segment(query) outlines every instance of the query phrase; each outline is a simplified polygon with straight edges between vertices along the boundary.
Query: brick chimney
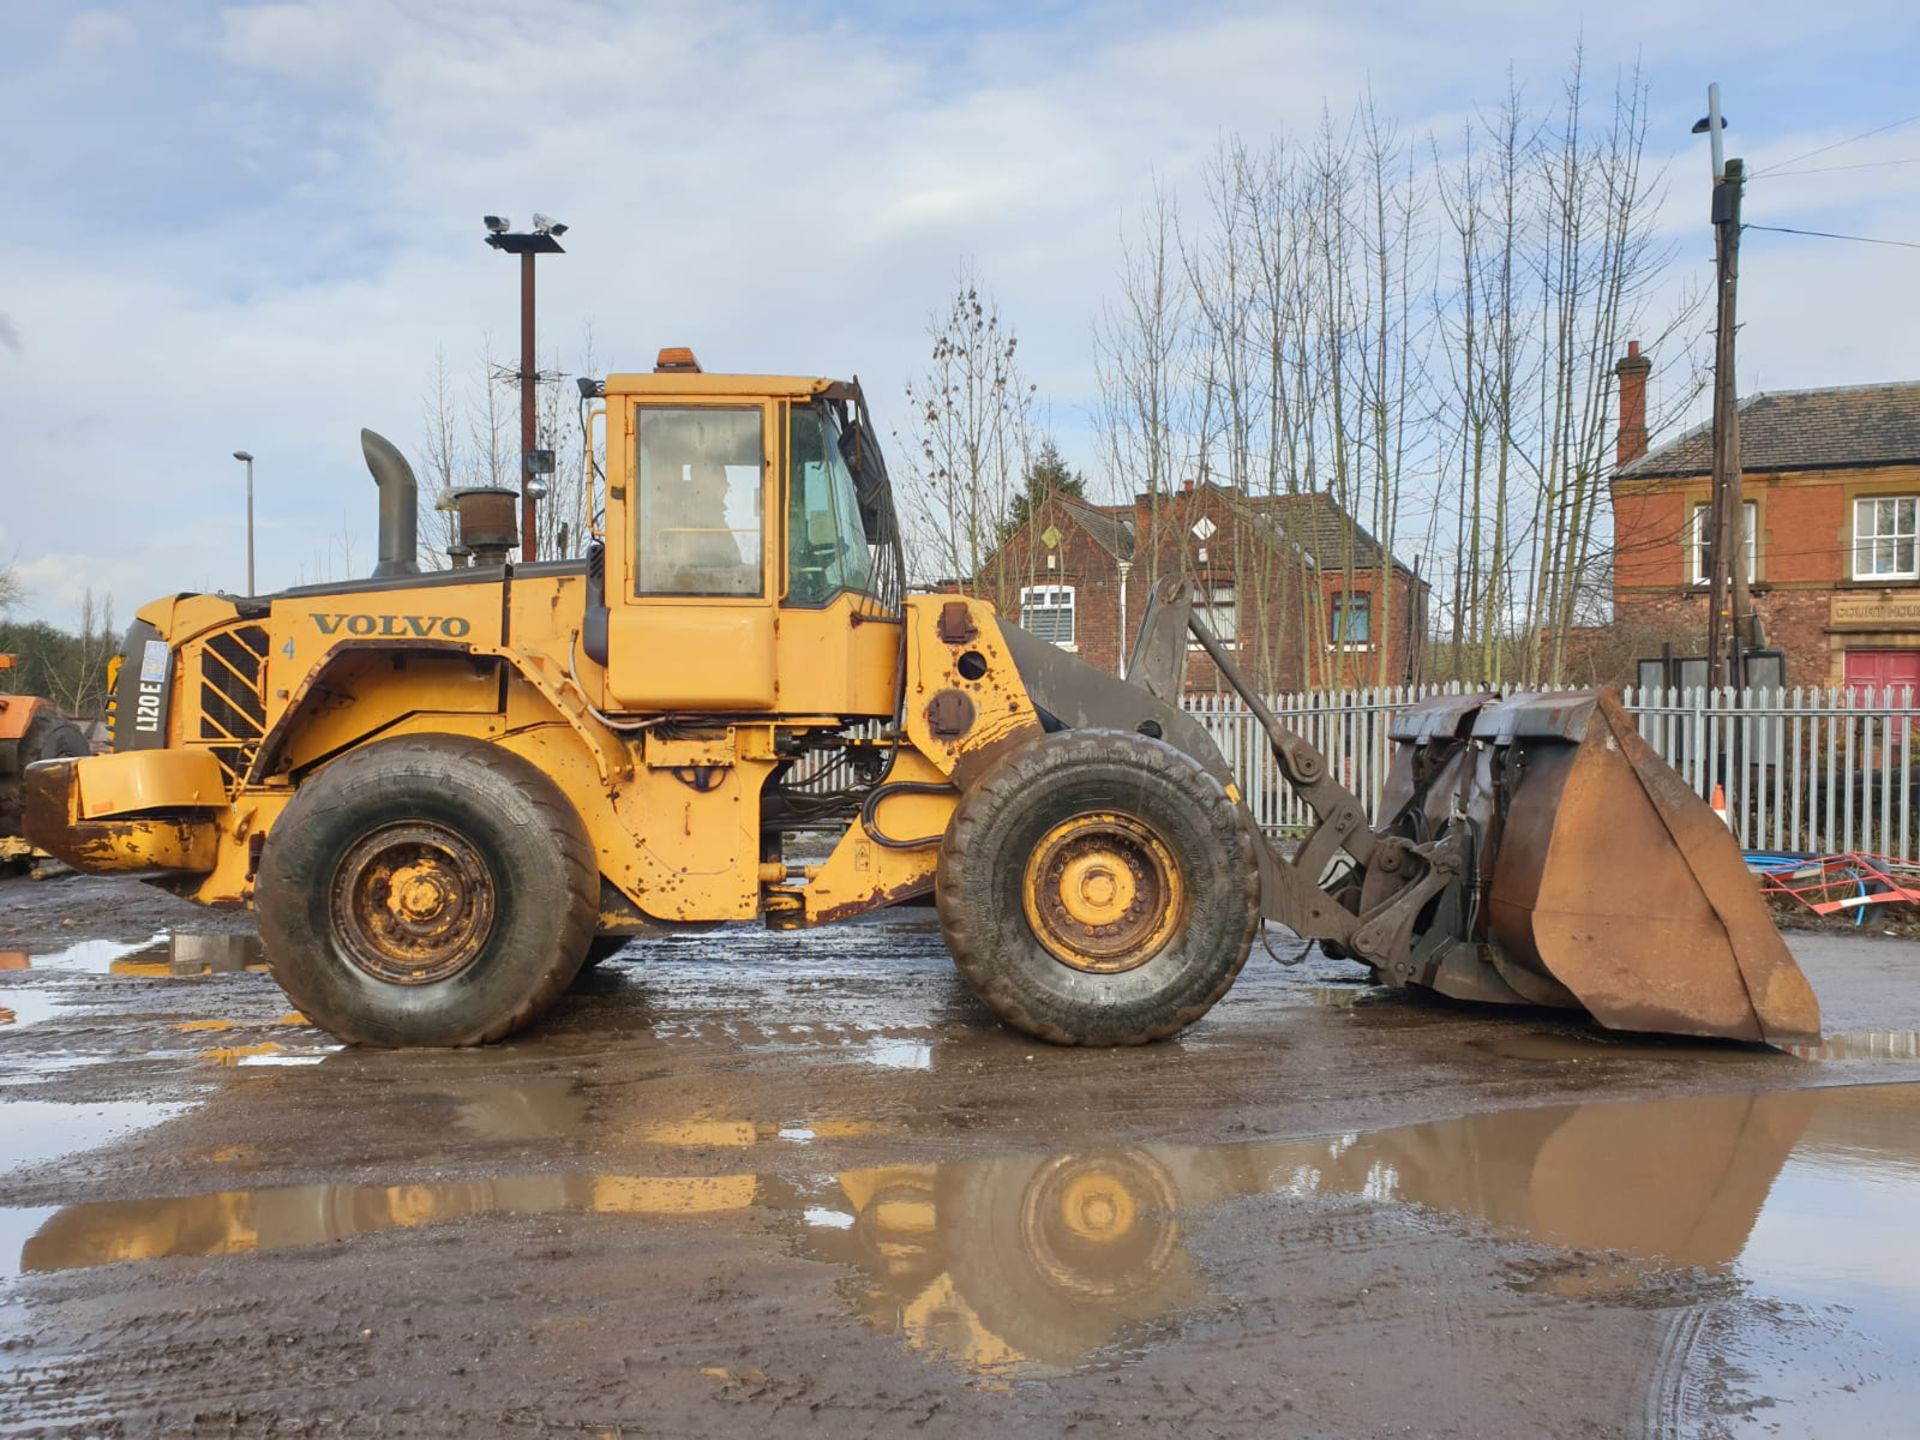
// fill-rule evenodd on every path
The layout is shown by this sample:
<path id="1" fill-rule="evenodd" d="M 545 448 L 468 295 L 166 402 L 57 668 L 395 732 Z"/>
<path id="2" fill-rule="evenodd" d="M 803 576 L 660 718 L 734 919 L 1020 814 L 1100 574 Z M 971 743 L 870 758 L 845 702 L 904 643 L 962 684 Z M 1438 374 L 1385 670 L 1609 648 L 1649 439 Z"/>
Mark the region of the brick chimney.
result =
<path id="1" fill-rule="evenodd" d="M 1619 383 L 1619 426 L 1617 436 L 1617 468 L 1624 468 L 1646 454 L 1648 447 L 1648 434 L 1646 422 L 1646 385 L 1651 366 L 1650 360 L 1640 354 L 1639 341 L 1629 341 L 1626 356 L 1616 363 L 1616 373 Z"/>

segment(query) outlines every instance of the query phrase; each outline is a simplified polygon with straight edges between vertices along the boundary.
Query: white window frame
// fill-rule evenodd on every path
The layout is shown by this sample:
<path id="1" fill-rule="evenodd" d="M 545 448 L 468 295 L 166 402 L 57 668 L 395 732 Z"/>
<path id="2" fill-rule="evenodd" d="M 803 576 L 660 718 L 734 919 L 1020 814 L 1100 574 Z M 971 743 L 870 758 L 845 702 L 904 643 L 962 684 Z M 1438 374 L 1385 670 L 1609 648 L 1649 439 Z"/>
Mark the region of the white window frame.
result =
<path id="1" fill-rule="evenodd" d="M 1229 649 L 1238 649 L 1237 623 L 1238 619 L 1236 586 L 1233 580 L 1216 580 L 1192 585 L 1192 603 L 1221 642 Z M 1201 650 L 1199 642 L 1190 638 L 1188 644 L 1189 651 Z M 1224 628 L 1218 621 L 1223 614 L 1225 618 Z"/>
<path id="2" fill-rule="evenodd" d="M 1076 586 L 1052 584 L 1021 587 L 1019 621 L 1022 628 L 1066 651 L 1077 652 L 1077 615 Z M 1066 637 L 1062 639 L 1033 629 L 1029 622 L 1030 614 L 1035 611 L 1056 615 L 1064 612 Z"/>
<path id="3" fill-rule="evenodd" d="M 1920 497 L 1912 494 L 1859 496 L 1855 498 L 1853 512 L 1853 553 L 1851 576 L 1856 581 L 1920 580 Z M 1876 546 L 1887 544 L 1893 553 L 1893 568 L 1881 569 L 1871 565 Z M 1892 506 L 1894 522 L 1892 530 L 1883 533 L 1878 529 L 1879 509 L 1883 505 Z M 1903 568 L 1897 563 L 1901 541 L 1908 545 L 1911 564 Z M 1906 511 L 1906 524 L 1902 527 L 1900 512 L 1904 504 Z M 1872 523 L 1862 525 L 1863 510 Z"/>
<path id="4" fill-rule="evenodd" d="M 1329 625 L 1329 650 L 1361 653 L 1373 651 L 1376 647 L 1373 628 L 1376 617 L 1372 608 L 1373 592 L 1369 590 L 1355 590 L 1351 592 L 1335 591 L 1329 597 L 1328 619 Z M 1364 604 L 1367 621 L 1367 640 L 1359 642 L 1346 641 L 1337 637 L 1343 627 L 1341 613 L 1349 599 Z"/>
<path id="5" fill-rule="evenodd" d="M 1710 581 L 1703 564 L 1706 522 L 1711 512 L 1710 502 L 1695 502 L 1691 508 L 1686 532 L 1687 562 L 1691 583 L 1697 586 L 1706 586 Z M 1758 501 L 1746 499 L 1743 503 L 1744 534 L 1747 562 L 1746 582 L 1751 585 L 1757 582 L 1758 522 Z"/>

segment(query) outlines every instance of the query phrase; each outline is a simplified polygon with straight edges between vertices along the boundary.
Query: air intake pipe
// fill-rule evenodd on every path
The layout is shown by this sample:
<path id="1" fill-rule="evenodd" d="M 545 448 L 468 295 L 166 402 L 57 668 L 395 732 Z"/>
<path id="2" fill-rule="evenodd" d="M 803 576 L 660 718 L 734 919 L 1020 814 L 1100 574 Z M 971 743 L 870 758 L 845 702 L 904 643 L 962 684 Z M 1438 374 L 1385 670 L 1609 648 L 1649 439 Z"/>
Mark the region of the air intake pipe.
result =
<path id="1" fill-rule="evenodd" d="M 372 576 L 376 579 L 417 574 L 417 481 L 405 457 L 388 439 L 369 429 L 362 429 L 361 436 L 364 459 L 379 490 L 378 562 Z"/>

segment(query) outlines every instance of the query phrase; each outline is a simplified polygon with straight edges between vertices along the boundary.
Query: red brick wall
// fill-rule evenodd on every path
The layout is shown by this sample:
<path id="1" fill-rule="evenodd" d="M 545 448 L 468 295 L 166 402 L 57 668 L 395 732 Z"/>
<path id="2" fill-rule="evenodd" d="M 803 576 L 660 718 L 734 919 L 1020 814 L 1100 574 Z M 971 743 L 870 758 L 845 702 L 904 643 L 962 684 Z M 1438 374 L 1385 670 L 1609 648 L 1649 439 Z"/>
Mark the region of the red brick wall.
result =
<path id="1" fill-rule="evenodd" d="M 1744 476 L 1743 495 L 1757 505 L 1758 565 L 1751 598 L 1769 644 L 1785 652 L 1788 685 L 1836 684 L 1846 648 L 1920 644 L 1920 628 L 1905 636 L 1896 628 L 1857 633 L 1833 626 L 1835 596 L 1917 588 L 1914 582 L 1854 582 L 1851 577 L 1851 503 L 1859 493 L 1911 493 L 1920 488 L 1920 473 L 1907 466 L 1856 470 Z M 1709 498 L 1708 478 L 1699 476 L 1642 482 L 1615 481 L 1613 493 L 1617 549 L 1614 570 L 1615 627 L 1649 658 L 1658 654 L 1660 639 L 1669 638 L 1686 653 L 1696 653 L 1708 619 L 1706 587 L 1694 584 L 1683 536 L 1692 508 Z"/>
<path id="2" fill-rule="evenodd" d="M 1295 690 L 1302 685 L 1379 684 L 1382 642 L 1386 650 L 1386 683 L 1402 683 L 1407 673 L 1408 608 L 1424 594 L 1404 572 L 1395 572 L 1392 607 L 1383 618 L 1376 599 L 1372 616 L 1375 649 L 1334 652 L 1327 645 L 1331 598 L 1345 586 L 1345 572 L 1318 580 L 1317 612 L 1301 604 L 1299 562 L 1266 522 L 1237 512 L 1223 492 L 1205 486 L 1149 504 L 1143 496 L 1134 505 L 1135 546 L 1122 607 L 1120 562 L 1083 525 L 1079 506 L 1057 502 L 1046 505 L 1004 545 L 983 573 L 980 591 L 1017 620 L 1020 590 L 1029 585 L 1072 585 L 1076 595 L 1076 650 L 1090 665 L 1119 674 L 1156 576 L 1187 574 L 1201 584 L 1230 583 L 1235 589 L 1238 626 L 1235 661 L 1251 681 L 1263 689 Z M 1214 692 L 1229 688 L 1209 657 L 1195 646 L 1188 653 L 1185 686 L 1191 692 Z M 1379 577 L 1368 570 L 1353 575 L 1353 591 L 1371 595 Z M 1412 628 L 1416 662 L 1424 639 L 1426 616 L 1417 613 Z M 1215 528 L 1203 543 L 1192 531 L 1204 515 Z M 1061 539 L 1051 552 L 1040 537 L 1052 525 Z"/>
<path id="3" fill-rule="evenodd" d="M 980 593 L 994 601 L 1008 618 L 1018 620 L 1021 589 L 1038 585 L 1068 585 L 1075 589 L 1075 652 L 1095 667 L 1117 674 L 1121 670 L 1124 641 L 1120 634 L 1119 572 L 1116 557 L 1091 536 L 1076 518 L 1073 506 L 1049 504 L 1042 507 L 1027 524 L 1013 534 L 986 568 Z M 1051 551 L 1040 537 L 1051 526 L 1060 533 L 1060 544 Z"/>

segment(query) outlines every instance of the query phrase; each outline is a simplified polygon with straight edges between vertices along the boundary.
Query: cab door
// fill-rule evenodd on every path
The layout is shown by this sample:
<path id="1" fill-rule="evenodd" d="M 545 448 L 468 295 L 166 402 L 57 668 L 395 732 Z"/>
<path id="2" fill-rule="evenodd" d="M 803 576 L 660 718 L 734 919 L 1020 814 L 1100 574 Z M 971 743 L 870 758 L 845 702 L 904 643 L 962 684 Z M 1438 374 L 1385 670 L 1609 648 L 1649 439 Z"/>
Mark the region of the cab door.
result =
<path id="1" fill-rule="evenodd" d="M 609 541 L 606 687 L 611 701 L 623 710 L 767 711 L 776 696 L 773 547 L 768 543 L 777 447 L 773 407 L 757 397 L 629 401 L 620 423 L 625 474 L 608 515 L 624 519 Z"/>

